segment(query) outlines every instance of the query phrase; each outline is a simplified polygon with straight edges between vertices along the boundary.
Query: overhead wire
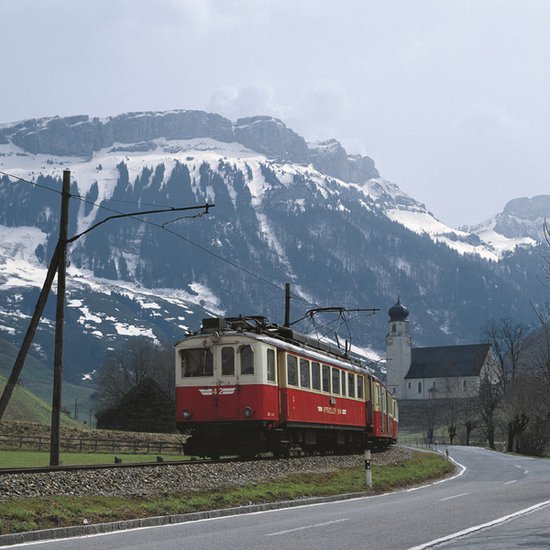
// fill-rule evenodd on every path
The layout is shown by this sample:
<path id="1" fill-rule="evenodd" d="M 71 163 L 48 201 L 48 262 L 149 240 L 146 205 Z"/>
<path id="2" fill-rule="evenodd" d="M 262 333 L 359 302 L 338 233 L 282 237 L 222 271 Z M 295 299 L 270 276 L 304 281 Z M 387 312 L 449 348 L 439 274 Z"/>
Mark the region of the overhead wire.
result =
<path id="1" fill-rule="evenodd" d="M 15 175 L 0 170 L 0 174 L 10 177 L 29 184 L 39 188 L 54 192 L 60 195 L 63 193 L 59 190 L 54 189 L 42 184 L 37 183 Z"/>
<path id="2" fill-rule="evenodd" d="M 165 225 L 187 218 L 189 219 L 193 218 L 202 217 L 203 213 L 199 215 L 179 217 L 173 220 L 160 224 L 135 216 L 127 216 L 130 218 L 140 222 L 157 228 L 163 230 L 208 254 L 217 259 L 233 267 L 284 293 L 284 288 L 271 281 L 232 261 L 216 253 L 169 228 Z M 115 214 L 126 214 L 120 211 L 92 201 L 80 195 L 71 194 L 71 197 L 84 203 Z M 54 192 L 61 195 L 61 191 L 49 187 L 0 170 L 1 174 L 46 190 Z M 317 305 L 302 297 L 291 293 L 291 297 L 311 305 Z M 135 204 L 139 205 L 141 203 L 131 203 L 131 201 L 123 201 L 129 204 Z"/>
<path id="3" fill-rule="evenodd" d="M 135 216 L 127 216 L 130 218 L 143 223 L 147 224 L 165 231 L 210 255 L 255 278 L 283 292 L 284 288 L 269 280 L 216 253 L 169 228 L 165 227 L 168 223 L 176 222 L 178 219 L 172 220 L 161 224 Z M 83 202 L 113 213 L 120 214 L 124 213 L 115 209 L 107 207 L 105 205 L 94 203 L 81 197 L 74 197 Z M 312 303 L 297 295 L 292 295 L 293 298 L 303 301 L 309 304 Z M 204 213 L 198 216 L 184 216 L 177 219 L 200 217 L 205 214 Z"/>
<path id="4" fill-rule="evenodd" d="M 270 280 L 222 256 L 167 227 L 168 224 L 174 223 L 183 219 L 193 219 L 200 218 L 207 213 L 205 211 L 198 214 L 190 216 L 181 216 L 161 224 L 135 216 L 127 216 L 137 221 L 158 228 L 182 240 L 190 245 L 231 266 L 284 293 L 284 288 Z M 313 315 L 310 316 L 310 321 L 319 338 L 324 338 L 332 332 L 337 336 L 337 330 L 344 324 L 348 333 L 350 341 L 352 337 L 350 324 L 343 311 L 341 311 L 336 319 L 330 320 L 321 325 L 316 323 Z M 108 207 L 103 204 L 96 203 L 80 195 L 75 194 L 71 194 L 71 197 L 84 203 L 115 214 L 125 214 L 124 212 Z M 0 170 L 0 174 L 7 176 L 42 189 L 50 191 L 62 195 L 61 191 L 52 188 Z M 147 203 L 128 201 L 117 199 L 107 199 L 111 202 L 118 202 L 127 204 L 155 206 L 162 206 L 155 203 Z M 291 298 L 301 301 L 307 304 L 316 306 L 318 305 L 296 294 L 291 294 Z M 306 319 L 308 314 L 290 324 L 295 324 Z M 338 325 L 335 329 L 332 325 Z M 358 312 L 355 317 L 359 316 Z"/>

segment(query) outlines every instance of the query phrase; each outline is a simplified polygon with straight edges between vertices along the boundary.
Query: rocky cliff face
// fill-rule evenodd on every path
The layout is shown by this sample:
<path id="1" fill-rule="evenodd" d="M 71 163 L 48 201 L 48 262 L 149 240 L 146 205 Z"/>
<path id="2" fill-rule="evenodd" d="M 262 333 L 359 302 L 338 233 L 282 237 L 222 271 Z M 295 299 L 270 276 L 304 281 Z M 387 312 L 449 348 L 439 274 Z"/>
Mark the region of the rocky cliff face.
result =
<path id="1" fill-rule="evenodd" d="M 544 233 L 543 228 L 545 220 L 550 219 L 550 195 L 540 195 L 532 198 L 517 198 L 507 203 L 502 213 L 497 216 L 495 227 L 495 231 L 509 238 L 520 237 L 528 237 L 540 241 L 544 240 Z"/>
<path id="2" fill-rule="evenodd" d="M 64 118 L 34 119 L 0 129 L 0 134 L 4 139 L 4 143 L 8 140 L 25 150 L 35 154 L 48 154 L 62 156 L 76 156 L 91 157 L 94 152 L 112 146 L 115 142 L 132 144 L 151 140 L 161 137 L 168 139 L 183 139 L 207 137 L 224 142 L 229 142 L 235 140 L 231 121 L 219 115 L 196 111 L 171 111 L 160 113 L 150 112 L 125 114 L 104 119 L 91 118 L 85 115 Z"/>
<path id="3" fill-rule="evenodd" d="M 365 182 L 372 178 L 377 178 L 381 176 L 375 166 L 374 161 L 369 157 L 358 155 L 348 155 L 346 151 L 338 141 L 334 139 L 308 144 L 310 160 L 314 167 L 322 173 L 336 177 L 344 181 L 356 183 L 360 183 Z"/>
<path id="4" fill-rule="evenodd" d="M 308 145 L 304 139 L 279 120 L 268 116 L 257 116 L 238 119 L 235 124 L 220 115 L 197 111 L 179 111 L 129 113 L 103 119 L 85 116 L 59 117 L 28 120 L 17 124 L 0 127 L 0 143 L 6 144 L 10 142 L 30 153 L 91 158 L 95 152 L 114 146 L 115 151 L 143 152 L 155 148 L 151 141 L 161 137 L 170 140 L 198 138 L 210 138 L 224 143 L 237 142 L 252 150 L 279 161 L 306 164 L 310 163 L 322 173 L 347 181 L 361 183 L 379 175 L 371 158 L 358 155 L 349 155 L 337 140 L 333 140 Z"/>
<path id="5" fill-rule="evenodd" d="M 550 219 L 550 195 L 540 195 L 531 198 L 523 197 L 512 200 L 507 203 L 502 212 L 486 221 L 475 226 L 462 228 L 467 232 L 477 235 L 485 242 L 493 246 L 501 256 L 513 252 L 519 247 L 530 247 L 538 243 L 546 243 L 544 229 L 546 221 Z"/>
<path id="6" fill-rule="evenodd" d="M 308 149 L 305 140 L 295 132 L 285 126 L 282 121 L 266 116 L 255 116 L 257 117 L 242 118 L 237 120 L 234 128 L 235 140 L 253 150 L 285 162 L 308 163 L 309 159 Z"/>

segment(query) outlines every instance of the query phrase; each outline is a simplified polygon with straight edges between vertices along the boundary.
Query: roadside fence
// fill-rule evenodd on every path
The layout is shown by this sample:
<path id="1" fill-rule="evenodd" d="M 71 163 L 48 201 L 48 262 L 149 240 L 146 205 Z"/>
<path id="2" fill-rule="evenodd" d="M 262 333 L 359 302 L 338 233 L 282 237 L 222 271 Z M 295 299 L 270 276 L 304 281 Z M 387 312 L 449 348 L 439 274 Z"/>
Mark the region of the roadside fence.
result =
<path id="1" fill-rule="evenodd" d="M 139 439 L 130 439 L 87 437 L 61 437 L 60 442 L 60 451 L 110 453 L 118 453 L 163 454 L 183 455 L 184 439 L 180 442 Z M 0 449 L 13 450 L 18 449 L 22 450 L 45 451 L 50 451 L 50 437 L 19 435 L 0 435 Z"/>

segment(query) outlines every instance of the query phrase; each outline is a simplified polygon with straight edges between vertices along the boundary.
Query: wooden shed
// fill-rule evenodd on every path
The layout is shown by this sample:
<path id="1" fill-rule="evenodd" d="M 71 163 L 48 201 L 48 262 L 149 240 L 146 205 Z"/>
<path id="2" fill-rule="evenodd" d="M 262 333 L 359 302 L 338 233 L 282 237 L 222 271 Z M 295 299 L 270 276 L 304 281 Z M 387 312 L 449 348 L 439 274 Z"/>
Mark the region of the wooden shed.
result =
<path id="1" fill-rule="evenodd" d="M 156 433 L 172 433 L 176 431 L 175 420 L 175 402 L 174 398 L 166 394 L 158 383 L 153 378 L 146 378 L 124 396 L 118 405 L 98 412 L 96 416 L 98 429 L 104 429 Z"/>

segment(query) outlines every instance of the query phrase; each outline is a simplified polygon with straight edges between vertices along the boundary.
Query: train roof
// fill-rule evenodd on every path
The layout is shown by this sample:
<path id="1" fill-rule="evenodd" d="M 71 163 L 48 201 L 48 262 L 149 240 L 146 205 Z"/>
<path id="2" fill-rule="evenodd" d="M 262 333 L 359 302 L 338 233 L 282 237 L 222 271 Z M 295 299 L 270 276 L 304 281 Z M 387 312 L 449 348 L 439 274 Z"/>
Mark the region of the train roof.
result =
<path id="1" fill-rule="evenodd" d="M 271 322 L 268 318 L 261 316 L 241 316 L 237 317 L 220 317 L 203 319 L 201 329 L 192 335 L 197 335 L 218 332 L 219 334 L 235 332 L 255 337 L 262 341 L 297 352 L 307 349 L 309 354 L 322 361 L 326 362 L 330 359 L 333 363 L 337 363 L 341 366 L 355 370 L 369 372 L 373 375 L 373 371 L 358 359 L 352 357 L 342 348 L 296 331 L 288 327 Z"/>

